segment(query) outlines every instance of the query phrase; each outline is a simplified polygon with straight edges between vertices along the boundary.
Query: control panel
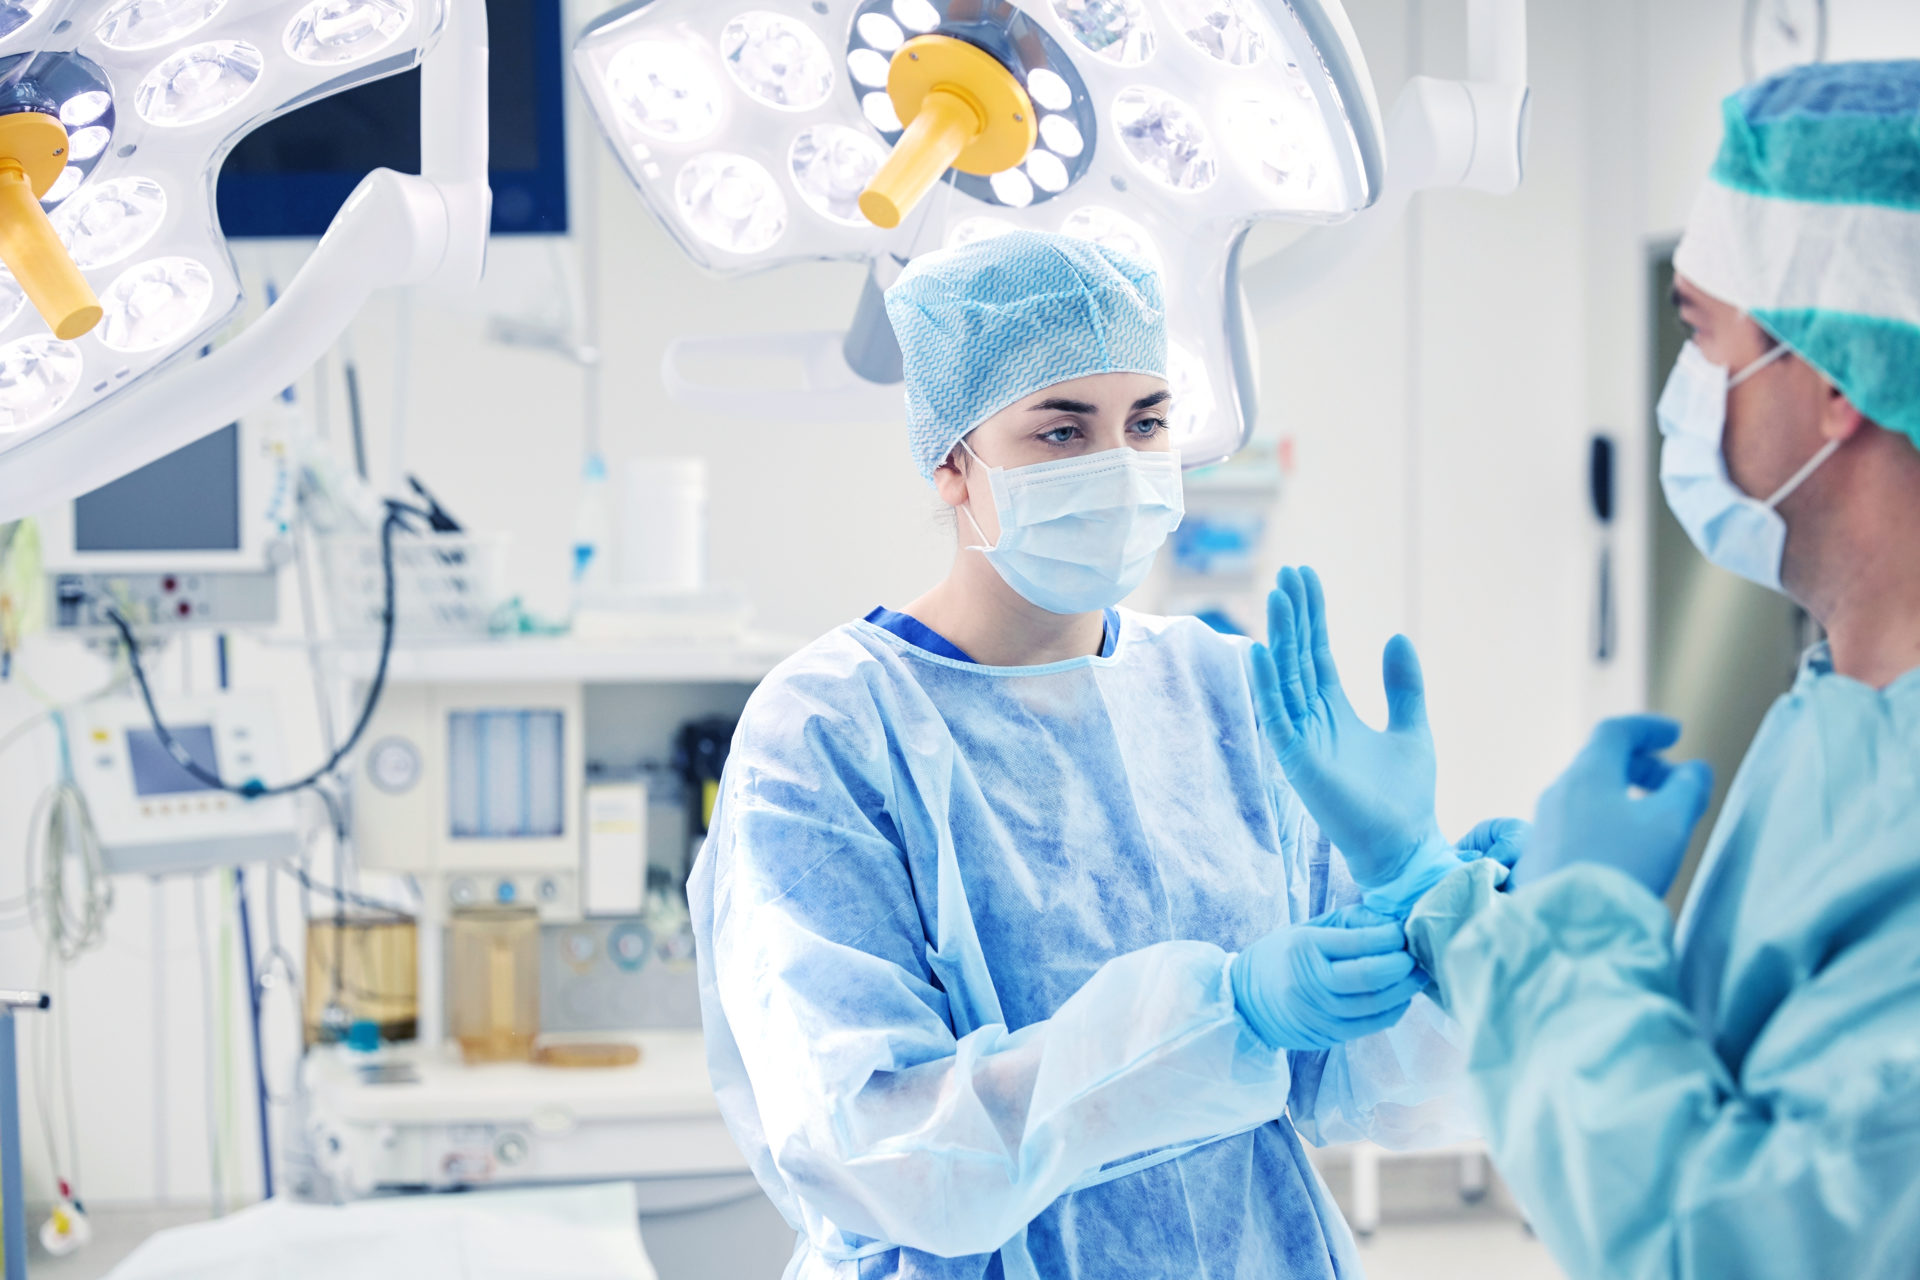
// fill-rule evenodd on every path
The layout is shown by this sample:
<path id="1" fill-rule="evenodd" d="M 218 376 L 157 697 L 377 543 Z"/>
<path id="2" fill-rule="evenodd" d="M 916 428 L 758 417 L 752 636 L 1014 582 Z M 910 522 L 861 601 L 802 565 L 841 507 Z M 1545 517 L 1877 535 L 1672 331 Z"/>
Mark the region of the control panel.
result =
<path id="1" fill-rule="evenodd" d="M 92 632 L 114 630 L 106 612 L 109 605 L 117 607 L 130 624 L 144 632 L 270 626 L 278 621 L 278 581 L 275 572 L 147 573 L 121 574 L 65 573 L 52 575 L 53 626 L 58 630 Z"/>

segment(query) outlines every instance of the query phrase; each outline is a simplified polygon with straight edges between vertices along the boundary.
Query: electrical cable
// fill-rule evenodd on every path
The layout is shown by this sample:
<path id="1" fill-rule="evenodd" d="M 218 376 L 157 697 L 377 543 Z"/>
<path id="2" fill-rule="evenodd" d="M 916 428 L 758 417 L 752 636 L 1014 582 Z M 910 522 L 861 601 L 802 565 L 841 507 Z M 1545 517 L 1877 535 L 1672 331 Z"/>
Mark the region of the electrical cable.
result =
<path id="1" fill-rule="evenodd" d="M 238 786 L 227 782 L 216 773 L 201 766 L 172 735 L 159 714 L 140 655 L 140 646 L 131 626 L 117 604 L 107 604 L 106 614 L 117 630 L 128 653 L 132 674 L 159 740 L 177 764 L 190 776 L 208 787 L 247 799 L 277 796 L 312 788 L 335 770 L 358 743 L 370 723 L 384 688 L 395 634 L 395 575 L 392 540 L 396 529 L 405 528 L 408 516 L 425 519 L 423 511 L 390 499 L 380 535 L 384 601 L 382 617 L 382 635 L 377 664 L 361 713 L 346 740 L 332 752 L 326 763 L 296 781 L 270 787 L 256 778 Z"/>

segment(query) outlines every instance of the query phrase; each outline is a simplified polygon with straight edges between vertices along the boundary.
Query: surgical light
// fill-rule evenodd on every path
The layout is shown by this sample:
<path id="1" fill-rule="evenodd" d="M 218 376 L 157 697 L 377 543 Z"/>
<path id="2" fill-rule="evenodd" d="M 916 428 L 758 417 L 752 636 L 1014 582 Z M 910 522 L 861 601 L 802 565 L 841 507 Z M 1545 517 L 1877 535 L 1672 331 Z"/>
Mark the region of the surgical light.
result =
<path id="1" fill-rule="evenodd" d="M 888 355 L 879 293 L 914 255 L 1019 229 L 1067 232 L 1161 268 L 1172 340 L 1175 439 L 1193 465 L 1220 459 L 1243 443 L 1255 419 L 1251 333 L 1240 294 L 1240 247 L 1250 225 L 1265 218 L 1326 225 L 1364 215 L 1387 191 L 1385 129 L 1357 41 L 1338 0 L 630 0 L 583 30 L 573 57 L 596 120 L 653 213 L 698 264 L 723 274 L 830 257 L 869 262 L 874 278 L 846 334 L 778 335 L 808 371 L 801 395 L 699 381 L 679 361 L 727 348 L 728 339 L 690 338 L 670 349 L 663 372 L 670 394 L 686 402 L 814 421 L 899 411 L 880 388 L 899 377 L 897 349 Z M 1462 113 L 1431 133 L 1470 156 L 1480 172 L 1448 180 L 1512 188 L 1500 159 L 1517 154 L 1516 101 L 1524 99 L 1524 0 L 1469 0 L 1470 20 L 1520 52 L 1517 82 L 1509 59 L 1483 98 L 1490 110 Z M 770 65 L 799 67 L 802 47 L 830 49 L 834 88 L 805 110 L 740 76 L 740 30 L 796 30 Z M 668 48 L 675 82 L 718 86 L 699 116 L 711 126 L 666 136 L 629 108 L 632 64 Z M 1408 127 L 1410 172 L 1433 147 L 1418 127 Z M 868 183 L 852 215 L 847 194 L 864 173 Z"/>
<path id="2" fill-rule="evenodd" d="M 183 127 L 198 124 L 237 106 L 255 88 L 265 64 L 260 49 L 242 40 L 221 40 L 196 45 L 170 55 L 143 79 L 134 97 L 135 110 L 150 123 L 164 127 Z"/>
<path id="3" fill-rule="evenodd" d="M 283 43 L 287 52 L 300 62 L 322 66 L 351 62 L 371 57 L 390 45 L 404 30 L 410 17 L 410 6 L 390 0 L 317 0 L 296 15 L 286 30 Z"/>
<path id="4" fill-rule="evenodd" d="M 1082 48 L 1117 65 L 1131 67 L 1146 63 L 1155 53 L 1157 37 L 1142 0 L 1051 0 L 1054 13 L 1067 32 Z"/>
<path id="5" fill-rule="evenodd" d="M 1114 100 L 1112 111 L 1116 132 L 1125 150 L 1150 178 L 1171 190 L 1186 193 L 1203 191 L 1214 183 L 1218 168 L 1214 147 L 1203 117 L 1197 109 L 1170 93 L 1148 86 L 1134 86 L 1122 91 Z"/>
<path id="6" fill-rule="evenodd" d="M 144 352 L 167 346 L 192 330 L 204 315 L 212 299 L 213 281 L 207 267 L 188 257 L 168 257 L 141 263 L 123 272 L 101 297 L 104 313 L 99 336 L 103 346 L 118 352 Z"/>
<path id="7" fill-rule="evenodd" d="M 675 196 L 682 218 L 703 240 L 732 254 L 749 255 L 764 252 L 778 243 L 787 225 L 787 207 L 778 183 L 767 169 L 749 157 L 722 153 L 705 153 L 682 167 L 675 181 Z"/>
<path id="8" fill-rule="evenodd" d="M 1192 44 L 1213 58 L 1233 66 L 1251 66 L 1265 57 L 1268 43 L 1266 25 L 1254 11 L 1249 0 L 1162 0 L 1172 23 Z"/>
<path id="9" fill-rule="evenodd" d="M 858 206 L 859 198 L 885 159 L 886 151 L 869 133 L 845 125 L 823 124 L 810 127 L 795 138 L 789 158 L 796 187 L 809 206 L 828 218 L 852 227 L 866 225 Z"/>
<path id="10" fill-rule="evenodd" d="M 0 348 L 0 434 L 18 433 L 40 425 L 64 406 L 80 382 L 84 359 L 75 345 L 44 334 L 20 338 Z"/>
<path id="11" fill-rule="evenodd" d="M 481 0 L 64 0 L 39 4 L 10 33 L 0 17 L 0 253 L 9 269 L 0 280 L 0 521 L 103 485 L 252 411 L 312 367 L 374 289 L 432 281 L 454 294 L 478 281 L 488 223 L 485 16 Z M 421 64 L 421 175 L 374 170 L 343 205 L 304 267 L 260 318 L 235 326 L 245 300 L 212 204 L 218 163 L 249 130 L 297 106 Z"/>
<path id="12" fill-rule="evenodd" d="M 834 87 L 835 70 L 824 42 L 803 24 L 768 12 L 750 12 L 734 18 L 721 32 L 720 47 L 723 60 L 735 83 L 752 97 L 770 105 L 794 111 L 808 111 L 821 105 Z"/>
<path id="13" fill-rule="evenodd" d="M 713 132 L 719 123 L 722 88 L 710 69 L 671 44 L 650 41 L 633 44 L 621 50 L 606 71 L 605 83 L 625 123 L 633 130 L 654 140 L 689 142 L 701 140 Z"/>
<path id="14" fill-rule="evenodd" d="M 108 10 L 97 26 L 97 37 L 107 48 L 124 51 L 144 50 L 173 43 L 203 27 L 224 8 L 225 0 L 123 0 Z"/>
<path id="15" fill-rule="evenodd" d="M 91 270 L 117 264 L 139 250 L 158 230 L 168 208 L 164 188 L 146 177 L 124 177 L 104 180 L 64 206 L 54 220 L 54 227 L 82 270 Z"/>

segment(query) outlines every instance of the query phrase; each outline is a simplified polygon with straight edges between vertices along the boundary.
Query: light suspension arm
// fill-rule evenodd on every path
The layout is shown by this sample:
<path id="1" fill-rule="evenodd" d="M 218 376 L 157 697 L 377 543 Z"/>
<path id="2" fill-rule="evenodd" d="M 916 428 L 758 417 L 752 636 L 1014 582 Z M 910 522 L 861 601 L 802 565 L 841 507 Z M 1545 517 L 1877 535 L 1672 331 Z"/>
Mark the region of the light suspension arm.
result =
<path id="1" fill-rule="evenodd" d="M 359 184 L 290 285 L 257 321 L 209 355 L 157 370 L 141 388 L 111 397 L 65 424 L 19 443 L 0 461 L 0 520 L 19 518 L 92 490 L 231 423 L 298 379 L 335 343 L 373 293 L 384 288 L 422 285 L 453 293 L 476 285 L 484 259 L 491 207 L 487 179 L 487 33 L 484 0 L 451 0 L 440 41 L 422 66 L 422 176 L 376 168 Z"/>
<path id="2" fill-rule="evenodd" d="M 1297 303 L 1303 294 L 1324 284 L 1347 263 L 1365 256 L 1390 234 L 1410 200 L 1421 191 L 1453 187 L 1510 195 L 1522 182 L 1529 123 L 1526 0 L 1468 0 L 1469 80 L 1450 80 L 1418 75 L 1407 82 L 1389 114 L 1386 128 L 1387 178 L 1378 204 L 1344 224 L 1306 236 L 1282 252 L 1246 269 L 1241 280 L 1257 316 Z"/>

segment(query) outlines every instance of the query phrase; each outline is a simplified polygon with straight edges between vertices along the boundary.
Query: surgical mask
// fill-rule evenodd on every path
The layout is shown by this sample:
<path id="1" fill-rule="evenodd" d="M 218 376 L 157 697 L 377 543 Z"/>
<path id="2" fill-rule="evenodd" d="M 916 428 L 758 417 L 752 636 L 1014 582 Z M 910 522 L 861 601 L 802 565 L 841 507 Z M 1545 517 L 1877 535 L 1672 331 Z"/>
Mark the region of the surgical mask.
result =
<path id="1" fill-rule="evenodd" d="M 1691 341 L 1684 348 L 1658 404 L 1657 417 L 1664 440 L 1661 463 L 1661 481 L 1670 509 L 1701 553 L 1714 564 L 1771 590 L 1782 591 L 1781 573 L 1788 528 L 1778 509 L 1839 447 L 1841 440 L 1830 441 L 1780 489 L 1763 501 L 1747 495 L 1729 478 L 1723 448 L 1729 392 L 1792 351 L 1783 343 L 1736 375 L 1710 361 Z"/>
<path id="2" fill-rule="evenodd" d="M 1092 612 L 1111 607 L 1132 593 L 1145 579 L 1161 546 L 1184 517 L 1180 460 L 1176 452 L 1146 452 L 1124 447 L 1093 454 L 1010 469 L 987 468 L 1000 530 L 998 543 L 967 548 L 981 553 L 1015 592 L 1042 610 L 1064 615 Z M 983 544 L 986 537 L 968 507 L 961 509 Z M 981 465 L 979 458 L 963 440 L 962 447 Z"/>

